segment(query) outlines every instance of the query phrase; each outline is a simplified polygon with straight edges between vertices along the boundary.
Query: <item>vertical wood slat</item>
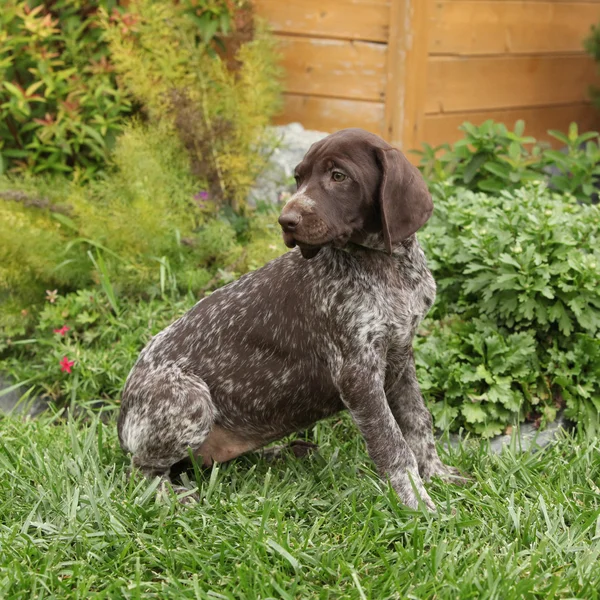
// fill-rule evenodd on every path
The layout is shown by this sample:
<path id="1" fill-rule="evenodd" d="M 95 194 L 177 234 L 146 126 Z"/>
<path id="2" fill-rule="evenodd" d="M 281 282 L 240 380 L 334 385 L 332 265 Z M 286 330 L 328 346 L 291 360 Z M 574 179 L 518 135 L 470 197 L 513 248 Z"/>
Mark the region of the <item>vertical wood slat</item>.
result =
<path id="1" fill-rule="evenodd" d="M 428 42 L 428 21 L 432 0 L 391 0 L 390 11 L 390 35 L 388 45 L 386 99 L 384 118 L 384 133 L 389 142 L 403 150 L 412 148 L 422 136 L 423 124 L 425 115 L 424 102 L 427 86 Z"/>

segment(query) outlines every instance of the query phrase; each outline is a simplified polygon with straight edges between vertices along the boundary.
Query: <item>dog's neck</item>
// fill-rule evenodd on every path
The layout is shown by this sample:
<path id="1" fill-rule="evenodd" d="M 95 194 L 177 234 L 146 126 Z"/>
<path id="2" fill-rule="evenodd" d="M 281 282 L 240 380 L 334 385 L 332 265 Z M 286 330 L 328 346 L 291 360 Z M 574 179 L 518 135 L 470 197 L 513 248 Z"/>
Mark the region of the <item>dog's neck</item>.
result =
<path id="1" fill-rule="evenodd" d="M 359 239 L 351 239 L 342 249 L 349 252 L 357 251 L 357 249 L 366 250 L 371 250 L 389 255 L 388 249 L 386 247 L 382 233 L 371 233 L 362 235 Z M 415 234 L 411 236 L 393 245 L 391 255 L 395 257 L 404 257 L 412 250 L 416 242 Z"/>

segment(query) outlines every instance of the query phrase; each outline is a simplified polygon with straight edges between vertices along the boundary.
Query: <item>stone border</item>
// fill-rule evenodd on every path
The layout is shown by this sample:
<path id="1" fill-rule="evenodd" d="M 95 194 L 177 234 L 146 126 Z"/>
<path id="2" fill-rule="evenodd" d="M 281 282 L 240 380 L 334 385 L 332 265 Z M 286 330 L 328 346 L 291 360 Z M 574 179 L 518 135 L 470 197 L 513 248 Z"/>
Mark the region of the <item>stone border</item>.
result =
<path id="1" fill-rule="evenodd" d="M 501 435 L 489 440 L 490 448 L 493 453 L 499 454 L 504 447 L 509 447 L 513 442 L 513 438 L 518 437 L 515 446 L 518 451 L 536 450 L 542 448 L 552 442 L 558 436 L 559 432 L 572 429 L 571 425 L 560 413 L 556 420 L 543 430 L 537 430 L 532 423 L 524 423 L 515 428 L 512 435 Z M 21 401 L 21 397 L 27 392 L 25 388 L 16 388 L 0 396 L 0 416 L 9 414 L 29 418 L 35 418 L 47 410 L 49 404 L 47 400 L 37 397 Z M 478 442 L 482 439 L 474 436 L 464 437 L 457 434 L 450 434 L 447 443 L 442 435 L 438 433 L 438 441 L 444 445 L 448 443 L 453 447 L 457 447 L 463 443 Z M 9 377 L 0 374 L 0 394 L 13 386 Z"/>

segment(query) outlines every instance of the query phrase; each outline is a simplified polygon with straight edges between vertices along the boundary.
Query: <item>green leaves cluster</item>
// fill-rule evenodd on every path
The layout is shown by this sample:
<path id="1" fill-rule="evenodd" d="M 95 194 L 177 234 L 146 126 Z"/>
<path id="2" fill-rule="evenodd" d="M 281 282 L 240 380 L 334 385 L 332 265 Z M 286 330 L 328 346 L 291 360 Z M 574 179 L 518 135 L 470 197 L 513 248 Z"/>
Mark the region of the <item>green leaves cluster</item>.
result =
<path id="1" fill-rule="evenodd" d="M 127 96 L 117 85 L 107 46 L 102 39 L 102 31 L 99 26 L 98 9 L 114 10 L 116 0 L 98 0 L 82 3 L 77 0 L 58 0 L 51 2 L 32 0 L 4 0 L 0 13 L 0 173 L 15 169 L 41 173 L 76 173 L 85 178 L 103 168 L 116 135 L 121 131 L 123 120 L 133 109 Z"/>
<path id="2" fill-rule="evenodd" d="M 428 181 L 450 183 L 476 191 L 482 191 L 495 195 L 507 190 L 515 190 L 528 183 L 539 181 L 548 181 L 551 188 L 561 192 L 571 194 L 580 202 L 589 203 L 597 192 L 595 184 L 600 182 L 600 162 L 599 133 L 587 132 L 580 134 L 576 123 L 572 123 L 567 134 L 552 130 L 547 133 L 564 147 L 564 151 L 553 150 L 546 144 L 538 143 L 534 137 L 524 135 L 525 121 L 517 121 L 512 132 L 503 124 L 488 120 L 478 127 L 466 121 L 460 128 L 464 133 L 464 137 L 453 145 L 444 144 L 435 148 L 425 143 L 423 151 L 415 151 L 421 156 L 420 167 Z"/>
<path id="3" fill-rule="evenodd" d="M 567 415 L 582 421 L 591 428 L 597 426 L 600 394 L 598 351 L 600 323 L 600 210 L 597 206 L 572 203 L 549 191 L 544 184 L 533 184 L 513 192 L 503 191 L 497 197 L 442 185 L 435 186 L 436 208 L 434 215 L 420 236 L 438 287 L 438 296 L 425 337 L 418 342 L 421 378 L 440 425 L 456 427 L 463 425 L 485 435 L 492 435 L 528 415 L 551 421 L 558 407 L 567 405 Z"/>
<path id="4" fill-rule="evenodd" d="M 251 7 L 245 0 L 133 0 L 122 5 L 116 0 L 98 0 L 82 3 L 78 0 L 5 0 L 0 13 L 0 175 L 9 172 L 64 174 L 86 180 L 102 175 L 110 165 L 110 156 L 116 140 L 133 113 L 181 138 L 196 178 L 214 200 L 241 210 L 252 183 L 265 164 L 272 141 L 265 129 L 280 103 L 279 72 L 274 44 L 263 25 L 254 22 Z"/>
<path id="5" fill-rule="evenodd" d="M 466 320 L 454 315 L 440 321 L 427 321 L 418 341 L 416 357 L 421 389 L 430 402 L 430 407 L 438 428 L 455 430 L 461 426 L 487 437 L 501 433 L 507 425 L 523 420 L 532 407 L 547 399 L 549 394 L 539 376 L 539 365 L 536 340 L 532 331 L 511 333 L 505 328 L 500 328 L 491 320 L 484 318 Z M 555 417 L 555 409 L 546 402 L 544 406 L 550 421 Z"/>
<path id="6" fill-rule="evenodd" d="M 25 381 L 49 400 L 65 402 L 75 398 L 79 406 L 103 403 L 113 404 L 119 396 L 125 379 L 143 344 L 189 308 L 190 299 L 184 297 L 174 300 L 167 297 L 148 300 L 142 303 L 126 298 L 120 299 L 118 316 L 114 311 L 106 295 L 97 288 L 89 288 L 64 296 L 59 295 L 54 303 L 46 302 L 28 338 L 20 341 L 14 346 L 0 339 L 0 350 L 11 350 L 1 363 L 2 371 L 8 373 L 17 381 Z M 60 361 L 65 357 L 75 363 L 71 374 L 60 371 Z M 64 326 L 69 329 L 63 335 L 54 332 Z"/>

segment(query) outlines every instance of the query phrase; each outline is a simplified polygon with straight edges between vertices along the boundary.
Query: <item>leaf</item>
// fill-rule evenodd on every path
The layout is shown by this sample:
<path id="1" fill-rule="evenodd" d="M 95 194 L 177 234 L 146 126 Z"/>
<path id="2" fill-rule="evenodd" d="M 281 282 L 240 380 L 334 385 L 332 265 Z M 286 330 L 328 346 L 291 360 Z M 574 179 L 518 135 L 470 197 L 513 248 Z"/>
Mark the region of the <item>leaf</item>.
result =
<path id="1" fill-rule="evenodd" d="M 566 145 L 570 145 L 569 144 L 570 141 L 568 136 L 561 132 L 557 130 L 548 130 L 547 133 L 552 137 L 562 142 Z"/>
<path id="2" fill-rule="evenodd" d="M 59 222 L 63 225 L 76 232 L 78 232 L 79 228 L 77 224 L 72 219 L 61 213 L 53 212 L 50 216 L 55 220 Z"/>
<path id="3" fill-rule="evenodd" d="M 522 136 L 524 132 L 525 126 L 525 121 L 521 119 L 515 123 L 514 132 L 517 136 Z"/>
<path id="4" fill-rule="evenodd" d="M 549 299 L 554 299 L 555 295 L 553 291 L 549 286 L 544 286 L 540 291 L 541 294 L 545 297 Z"/>
<path id="5" fill-rule="evenodd" d="M 7 81 L 4 81 L 3 84 L 6 89 L 14 96 L 18 97 L 19 99 L 23 99 L 24 95 L 22 91 L 18 87 L 11 83 Z"/>
<path id="6" fill-rule="evenodd" d="M 485 422 L 487 418 L 487 412 L 483 409 L 479 403 L 466 403 L 461 406 L 461 412 L 465 419 L 469 423 L 481 423 Z"/>
<path id="7" fill-rule="evenodd" d="M 267 547 L 268 546 L 287 561 L 296 571 L 300 569 L 301 566 L 297 559 L 292 556 L 288 551 L 279 544 L 270 538 L 266 540 Z"/>
<path id="8" fill-rule="evenodd" d="M 476 137 L 478 133 L 477 128 L 471 123 L 467 121 L 466 121 L 462 123 L 462 125 L 458 128 L 464 131 L 473 137 Z"/>
<path id="9" fill-rule="evenodd" d="M 465 168 L 463 176 L 463 180 L 465 184 L 470 183 L 482 165 L 487 159 L 486 154 L 476 154 L 470 161 Z"/>
<path id="10" fill-rule="evenodd" d="M 506 183 L 493 179 L 484 179 L 478 182 L 478 188 L 483 191 L 488 192 L 496 193 L 500 192 L 506 188 Z"/>
<path id="11" fill-rule="evenodd" d="M 504 179 L 508 178 L 510 172 L 510 168 L 507 165 L 495 162 L 489 162 L 484 165 L 484 169 L 501 178 Z"/>
<path id="12" fill-rule="evenodd" d="M 508 154 L 513 160 L 517 160 L 521 155 L 521 147 L 519 143 L 515 141 L 514 141 L 510 143 L 508 150 Z"/>
<path id="13" fill-rule="evenodd" d="M 568 336 L 572 330 L 572 323 L 566 310 L 562 302 L 559 299 L 556 303 L 549 308 L 548 313 L 550 319 L 558 322 L 558 326 L 562 333 Z"/>
<path id="14" fill-rule="evenodd" d="M 498 258 L 500 262 L 513 266 L 520 270 L 522 268 L 520 264 L 510 255 L 506 253 L 501 253 Z"/>
<path id="15" fill-rule="evenodd" d="M 505 430 L 506 423 L 494 420 L 490 420 L 484 424 L 477 424 L 473 427 L 476 433 L 484 438 L 494 437 L 501 434 Z"/>

